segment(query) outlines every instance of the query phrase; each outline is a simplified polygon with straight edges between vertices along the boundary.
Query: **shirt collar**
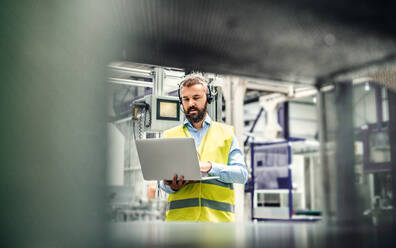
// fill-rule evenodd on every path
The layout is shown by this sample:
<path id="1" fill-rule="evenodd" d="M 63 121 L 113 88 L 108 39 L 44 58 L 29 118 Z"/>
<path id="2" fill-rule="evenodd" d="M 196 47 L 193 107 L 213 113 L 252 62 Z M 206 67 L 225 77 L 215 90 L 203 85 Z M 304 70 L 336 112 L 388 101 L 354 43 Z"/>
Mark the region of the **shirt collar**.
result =
<path id="1" fill-rule="evenodd" d="M 206 117 L 204 121 L 203 126 L 207 125 L 210 126 L 212 121 L 212 120 L 208 113 L 207 112 Z M 189 119 L 185 119 L 184 121 L 184 125 L 186 125 L 193 128 L 195 127 L 187 120 Z"/>

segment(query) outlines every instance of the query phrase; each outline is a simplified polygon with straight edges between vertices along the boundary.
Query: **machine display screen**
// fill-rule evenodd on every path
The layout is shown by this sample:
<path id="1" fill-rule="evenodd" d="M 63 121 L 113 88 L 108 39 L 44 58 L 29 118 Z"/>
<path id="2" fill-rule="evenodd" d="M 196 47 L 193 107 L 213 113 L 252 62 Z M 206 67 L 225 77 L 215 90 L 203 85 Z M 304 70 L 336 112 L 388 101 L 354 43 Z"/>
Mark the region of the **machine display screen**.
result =
<path id="1" fill-rule="evenodd" d="M 372 132 L 369 136 L 369 153 L 370 163 L 380 163 L 389 162 L 391 161 L 390 144 L 389 139 L 389 135 L 387 131 L 375 131 L 377 132 Z"/>
<path id="2" fill-rule="evenodd" d="M 180 106 L 178 101 L 176 100 L 162 99 L 157 99 L 157 119 L 178 121 L 180 116 Z"/>

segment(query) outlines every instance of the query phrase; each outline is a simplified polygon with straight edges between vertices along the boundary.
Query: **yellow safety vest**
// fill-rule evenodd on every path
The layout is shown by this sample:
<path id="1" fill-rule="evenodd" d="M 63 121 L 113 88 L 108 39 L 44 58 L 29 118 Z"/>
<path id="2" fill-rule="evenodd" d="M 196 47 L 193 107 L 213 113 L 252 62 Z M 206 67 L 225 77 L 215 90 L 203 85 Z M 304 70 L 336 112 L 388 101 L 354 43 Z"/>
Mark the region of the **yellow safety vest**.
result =
<path id="1" fill-rule="evenodd" d="M 226 183 L 216 180 L 207 180 L 203 181 L 199 181 L 185 185 L 179 190 L 173 194 L 169 194 L 166 215 L 166 221 L 189 221 L 212 222 L 227 222 L 234 221 L 235 197 L 232 183 Z M 200 145 L 198 151 L 201 161 L 209 161 L 221 164 L 227 164 L 231 145 L 233 137 L 233 127 L 222 123 L 212 121 L 210 127 Z M 164 131 L 164 138 L 184 138 L 191 135 L 186 127 L 182 125 Z"/>

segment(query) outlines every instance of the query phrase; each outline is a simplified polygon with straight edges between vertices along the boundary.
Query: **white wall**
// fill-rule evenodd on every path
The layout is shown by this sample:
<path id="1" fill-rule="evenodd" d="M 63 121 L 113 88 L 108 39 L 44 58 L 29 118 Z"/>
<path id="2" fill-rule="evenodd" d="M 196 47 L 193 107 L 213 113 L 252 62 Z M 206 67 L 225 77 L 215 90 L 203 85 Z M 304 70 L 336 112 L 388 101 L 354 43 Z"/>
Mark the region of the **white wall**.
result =
<path id="1" fill-rule="evenodd" d="M 106 172 L 107 178 L 107 185 L 118 185 L 120 186 L 124 184 L 124 148 L 125 140 L 124 136 L 113 124 L 109 123 L 107 126 L 108 134 L 108 153 L 107 174 Z"/>

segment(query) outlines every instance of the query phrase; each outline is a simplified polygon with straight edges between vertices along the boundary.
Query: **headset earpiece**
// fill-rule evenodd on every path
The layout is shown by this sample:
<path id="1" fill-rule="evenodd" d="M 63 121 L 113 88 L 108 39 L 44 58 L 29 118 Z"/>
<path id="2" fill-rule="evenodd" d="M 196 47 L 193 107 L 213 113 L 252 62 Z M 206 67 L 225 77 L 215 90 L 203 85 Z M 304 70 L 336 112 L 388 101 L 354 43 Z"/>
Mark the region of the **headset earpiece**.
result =
<path id="1" fill-rule="evenodd" d="M 181 89 L 181 86 L 183 82 L 181 82 L 178 86 L 178 90 L 177 91 L 180 105 L 182 105 L 182 104 L 181 91 L 180 93 Z"/>
<path id="2" fill-rule="evenodd" d="M 211 103 L 213 99 L 213 94 L 212 96 L 210 85 L 208 84 L 207 86 L 208 90 L 207 99 L 207 103 L 210 104 Z"/>

